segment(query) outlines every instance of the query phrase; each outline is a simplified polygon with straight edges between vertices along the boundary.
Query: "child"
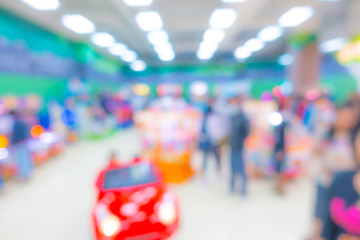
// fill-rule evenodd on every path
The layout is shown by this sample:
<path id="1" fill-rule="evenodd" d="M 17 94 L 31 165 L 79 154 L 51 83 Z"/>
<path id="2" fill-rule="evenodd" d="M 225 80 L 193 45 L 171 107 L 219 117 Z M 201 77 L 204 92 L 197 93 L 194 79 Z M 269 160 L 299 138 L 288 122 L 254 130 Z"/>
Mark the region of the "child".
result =
<path id="1" fill-rule="evenodd" d="M 353 169 L 350 168 L 350 161 L 346 155 L 340 151 L 338 161 L 340 162 L 349 164 L 349 168 L 345 168 L 345 165 L 336 173 L 333 181 L 328 190 L 327 201 L 324 203 L 326 212 L 324 214 L 324 226 L 322 232 L 322 237 L 327 240 L 360 240 L 360 180 L 360 134 L 359 129 L 355 128 L 350 134 L 352 152 L 355 162 L 357 163 Z M 343 118 L 341 121 L 350 121 L 350 113 L 356 117 L 355 112 L 348 111 L 347 114 L 348 119 Z"/>
<path id="2" fill-rule="evenodd" d="M 357 121 L 357 117 L 351 104 L 347 104 L 337 109 L 335 122 L 333 126 L 322 141 L 316 146 L 318 157 L 318 169 L 315 180 L 317 185 L 317 195 L 315 211 L 315 220 L 314 224 L 315 230 L 314 236 L 318 236 L 321 231 L 324 220 L 326 217 L 327 208 L 324 203 L 328 200 L 329 188 L 333 180 L 333 177 L 339 172 L 356 170 L 357 166 L 353 150 L 352 141 L 354 138 L 352 131 L 356 125 Z"/>

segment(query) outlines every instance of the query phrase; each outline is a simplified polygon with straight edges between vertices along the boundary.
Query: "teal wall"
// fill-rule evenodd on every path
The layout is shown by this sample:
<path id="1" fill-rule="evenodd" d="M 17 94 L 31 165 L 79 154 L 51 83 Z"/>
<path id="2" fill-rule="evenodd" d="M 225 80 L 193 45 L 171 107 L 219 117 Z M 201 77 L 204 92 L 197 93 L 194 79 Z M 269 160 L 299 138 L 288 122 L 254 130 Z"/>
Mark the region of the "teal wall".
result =
<path id="1" fill-rule="evenodd" d="M 146 82 L 150 84 L 153 92 L 156 90 L 157 80 L 164 80 L 174 78 L 176 82 L 181 82 L 184 86 L 185 94 L 187 94 L 191 82 L 197 80 L 208 80 L 212 89 L 222 81 L 231 80 L 250 79 L 254 82 L 250 92 L 254 97 L 259 98 L 264 91 L 271 91 L 273 87 L 286 80 L 286 78 L 283 68 L 272 62 L 227 65 L 223 66 L 219 65 L 208 64 L 192 67 L 174 66 L 158 68 L 157 69 L 151 68 L 142 73 L 136 73 L 132 72 L 118 61 L 112 58 L 100 54 L 91 46 L 84 43 L 71 41 L 60 35 L 50 32 L 15 15 L 4 10 L 0 10 L 0 35 L 12 44 L 24 44 L 31 53 L 35 55 L 51 52 L 61 59 L 70 59 L 75 61 L 80 64 L 91 65 L 95 70 L 105 74 L 115 74 L 124 68 L 125 77 L 140 81 Z M 67 78 L 61 78 L 53 76 L 40 76 L 12 73 L 0 72 L 0 95 L 12 94 L 16 95 L 33 94 L 38 94 L 47 98 L 54 98 L 61 99 L 65 96 L 66 90 Z M 324 74 L 321 78 L 321 84 L 330 90 L 333 89 L 335 97 L 337 101 L 343 101 L 356 90 L 356 80 L 347 74 Z M 119 88 L 124 83 L 103 81 L 100 77 L 95 76 L 87 79 L 91 84 L 91 92 L 95 93 L 104 88 L 110 89 L 110 90 Z"/>

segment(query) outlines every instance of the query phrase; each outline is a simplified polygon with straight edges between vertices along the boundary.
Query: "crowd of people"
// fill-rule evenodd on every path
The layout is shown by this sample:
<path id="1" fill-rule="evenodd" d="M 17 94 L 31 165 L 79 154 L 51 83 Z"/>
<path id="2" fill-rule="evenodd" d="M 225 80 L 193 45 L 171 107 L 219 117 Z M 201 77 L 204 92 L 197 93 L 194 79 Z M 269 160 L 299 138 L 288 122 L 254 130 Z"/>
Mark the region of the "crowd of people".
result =
<path id="1" fill-rule="evenodd" d="M 344 103 L 337 105 L 326 96 L 320 96 L 312 101 L 295 99 L 290 99 L 278 102 L 278 111 L 282 117 L 281 121 L 273 128 L 273 164 L 275 171 L 274 175 L 276 192 L 284 195 L 286 188 L 286 178 L 284 174 L 287 158 L 287 133 L 289 126 L 299 120 L 307 131 L 313 142 L 311 151 L 312 153 L 308 168 L 312 175 L 316 186 L 316 200 L 314 206 L 314 219 L 313 240 L 326 239 L 360 239 L 360 161 L 360 102 L 357 95 Z M 214 100 L 209 101 L 209 104 L 204 113 L 203 123 L 199 139 L 199 148 L 203 153 L 203 172 L 207 169 L 208 156 L 211 152 L 215 159 L 218 172 L 222 163 L 221 154 L 223 143 L 227 141 L 230 151 L 230 181 L 229 188 L 231 192 L 235 191 L 235 179 L 241 180 L 241 194 L 244 198 L 247 193 L 247 160 L 244 153 L 244 146 L 251 127 L 251 122 L 243 108 L 243 98 L 239 97 L 228 100 L 226 114 L 224 114 L 224 106 L 218 109 Z"/>
<path id="2" fill-rule="evenodd" d="M 287 158 L 287 137 L 289 127 L 299 121 L 312 139 L 312 155 L 310 163 L 307 167 L 312 175 L 316 189 L 316 200 L 314 204 L 314 218 L 312 240 L 327 239 L 360 239 L 351 237 L 360 236 L 360 207 L 359 203 L 360 185 L 360 99 L 357 95 L 338 106 L 326 96 L 321 96 L 310 101 L 298 98 L 292 98 L 280 99 L 277 103 L 277 112 L 282 117 L 272 128 L 272 154 L 275 184 L 276 192 L 281 195 L 286 193 L 287 181 L 285 174 Z M 247 185 L 248 181 L 247 159 L 244 153 L 247 139 L 253 127 L 252 122 L 244 108 L 245 96 L 234 96 L 224 102 L 217 99 L 211 99 L 204 110 L 202 122 L 198 139 L 198 147 L 203 153 L 203 161 L 202 170 L 204 177 L 208 167 L 209 157 L 213 156 L 216 162 L 217 171 L 221 175 L 223 158 L 227 156 L 223 151 L 226 144 L 230 151 L 229 158 L 230 168 L 229 191 L 235 194 L 239 180 L 240 195 L 244 198 L 248 195 Z M 124 112 L 119 110 L 119 106 L 127 103 L 104 91 L 91 101 L 82 95 L 69 97 L 60 108 L 58 104 L 50 103 L 47 112 L 48 118 L 39 115 L 38 121 L 52 130 L 62 131 L 68 136 L 73 130 L 83 137 L 92 127 L 94 131 L 102 132 L 107 120 L 116 118 L 125 119 Z M 34 166 L 25 142 L 30 136 L 30 126 L 22 112 L 18 111 L 9 112 L 13 122 L 10 139 L 10 144 L 14 150 L 14 157 L 18 166 L 18 178 L 27 179 L 30 175 Z M 3 180 L 0 173 L 0 189 L 3 184 Z M 91 127 L 89 127 L 89 119 L 93 119 Z"/>
<path id="3" fill-rule="evenodd" d="M 36 106 L 30 107 L 23 103 L 25 98 L 14 98 L 15 103 L 11 106 L 0 99 L 0 107 L 2 110 L 0 113 L 0 137 L 7 142 L 6 146 L 0 146 L 0 150 L 6 153 L 1 155 L 0 160 L 0 190 L 3 189 L 5 178 L 9 178 L 13 177 L 23 180 L 30 178 L 36 164 L 33 150 L 30 143 L 32 139 L 37 138 L 41 140 L 40 136 L 35 136 L 31 133 L 36 126 L 46 132 L 54 132 L 67 142 L 73 142 L 79 139 L 99 139 L 109 134 L 119 128 L 131 126 L 132 122 L 132 107 L 128 100 L 116 92 L 103 91 L 93 96 L 86 89 L 85 85 L 80 80 L 76 79 L 69 82 L 67 98 L 61 102 L 53 99 L 47 102 L 42 102 L 38 96 Z M 11 166 L 11 176 L 4 176 L 4 172 L 10 171 Z"/>

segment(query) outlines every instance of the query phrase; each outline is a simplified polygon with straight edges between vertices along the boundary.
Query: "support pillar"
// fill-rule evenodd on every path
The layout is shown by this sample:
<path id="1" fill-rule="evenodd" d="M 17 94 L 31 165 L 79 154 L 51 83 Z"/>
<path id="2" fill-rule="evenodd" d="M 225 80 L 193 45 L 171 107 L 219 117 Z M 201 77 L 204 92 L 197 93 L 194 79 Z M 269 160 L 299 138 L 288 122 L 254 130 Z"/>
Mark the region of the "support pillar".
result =
<path id="1" fill-rule="evenodd" d="M 319 51 L 318 44 L 315 36 L 311 35 L 313 37 L 306 38 L 307 41 L 301 42 L 301 46 L 298 41 L 296 46 L 292 46 L 291 49 L 292 55 L 294 56 L 294 60 L 293 64 L 289 66 L 289 77 L 293 84 L 294 88 L 294 94 L 304 96 L 307 91 L 311 89 L 318 88 L 319 84 L 321 63 L 321 55 Z"/>

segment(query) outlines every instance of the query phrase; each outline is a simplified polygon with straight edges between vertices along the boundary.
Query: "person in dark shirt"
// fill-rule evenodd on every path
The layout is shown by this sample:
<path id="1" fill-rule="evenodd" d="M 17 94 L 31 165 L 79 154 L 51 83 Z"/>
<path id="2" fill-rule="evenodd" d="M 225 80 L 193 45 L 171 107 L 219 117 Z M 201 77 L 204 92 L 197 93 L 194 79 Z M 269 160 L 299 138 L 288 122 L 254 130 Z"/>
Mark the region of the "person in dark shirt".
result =
<path id="1" fill-rule="evenodd" d="M 14 122 L 12 134 L 11 143 L 14 149 L 15 159 L 17 163 L 18 169 L 18 177 L 21 179 L 25 179 L 29 178 L 31 173 L 33 169 L 33 162 L 29 151 L 26 145 L 26 141 L 30 136 L 30 131 L 29 127 L 25 122 L 22 117 L 20 113 L 12 110 L 11 114 L 14 120 Z"/>
<path id="2" fill-rule="evenodd" d="M 199 149 L 202 150 L 203 154 L 203 167 L 202 171 L 204 175 L 207 168 L 208 162 L 208 158 L 209 154 L 215 155 L 214 156 L 216 161 L 217 169 L 218 173 L 220 170 L 220 159 L 218 153 L 218 147 L 212 140 L 210 132 L 210 129 L 208 128 L 209 124 L 209 120 L 212 116 L 213 112 L 212 107 L 209 105 L 204 113 L 204 117 L 199 138 Z"/>
<path id="3" fill-rule="evenodd" d="M 323 240 L 360 240 L 360 132 L 357 127 L 353 130 L 352 139 L 354 147 L 354 154 L 358 164 L 358 168 L 357 170 L 341 172 L 337 173 L 329 189 L 328 198 L 324 204 L 326 205 L 325 209 L 327 210 L 322 233 L 321 236 Z"/>
<path id="4" fill-rule="evenodd" d="M 246 196 L 247 190 L 247 179 L 244 160 L 243 156 L 244 144 L 245 140 L 249 134 L 250 129 L 250 125 L 249 121 L 242 110 L 240 106 L 235 106 L 236 110 L 233 116 L 231 117 L 229 142 L 231 153 L 231 170 L 230 187 L 230 191 L 233 192 L 235 191 L 235 177 L 240 176 L 242 180 L 242 188 L 241 190 L 242 196 Z"/>
<path id="5" fill-rule="evenodd" d="M 276 126 L 274 134 L 275 134 L 275 139 L 274 154 L 275 160 L 276 182 L 276 190 L 278 194 L 284 194 L 286 181 L 284 174 L 286 159 L 286 133 L 288 125 L 288 123 L 286 117 L 286 113 L 284 109 L 280 108 L 278 109 L 282 111 L 281 112 L 283 118 L 281 123 L 277 126 Z"/>
<path id="6" fill-rule="evenodd" d="M 4 186 L 4 180 L 2 176 L 2 174 L 0 171 L 0 194 Z M 1 167 L 0 169 L 1 171 Z"/>
<path id="7" fill-rule="evenodd" d="M 359 196 L 360 192 L 360 171 L 339 172 L 335 177 L 333 183 L 330 188 L 329 194 L 330 196 L 326 203 L 326 209 L 328 209 L 322 235 L 323 239 L 328 240 L 349 239 L 360 240 L 360 200 Z"/>

